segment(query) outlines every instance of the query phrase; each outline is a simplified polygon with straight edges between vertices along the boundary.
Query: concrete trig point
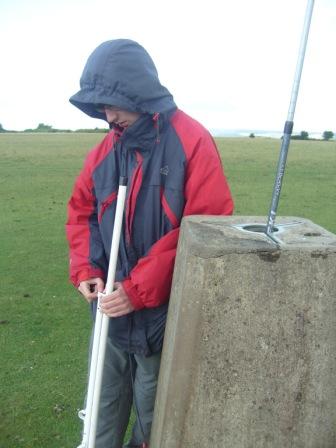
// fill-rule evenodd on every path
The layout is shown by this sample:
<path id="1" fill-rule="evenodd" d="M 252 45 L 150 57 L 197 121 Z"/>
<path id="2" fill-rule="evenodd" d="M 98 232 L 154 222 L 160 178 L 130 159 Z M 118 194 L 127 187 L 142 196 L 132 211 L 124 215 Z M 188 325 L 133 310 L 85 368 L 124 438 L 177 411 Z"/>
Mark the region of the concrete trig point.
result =
<path id="1" fill-rule="evenodd" d="M 278 247 L 263 234 L 244 230 L 244 226 L 265 223 L 266 217 L 213 217 L 199 216 L 184 219 L 178 248 L 151 440 L 152 448 L 336 448 L 336 236 L 307 220 L 299 218 L 278 218 L 276 236 L 279 241 Z"/>

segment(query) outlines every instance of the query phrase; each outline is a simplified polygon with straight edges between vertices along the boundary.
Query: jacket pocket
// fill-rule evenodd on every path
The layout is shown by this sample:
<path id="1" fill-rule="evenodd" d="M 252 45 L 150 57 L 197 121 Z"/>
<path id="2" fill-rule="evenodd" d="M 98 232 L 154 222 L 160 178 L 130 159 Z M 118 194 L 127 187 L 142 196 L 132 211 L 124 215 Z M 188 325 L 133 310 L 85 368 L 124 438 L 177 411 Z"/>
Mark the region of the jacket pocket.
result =
<path id="1" fill-rule="evenodd" d="M 165 214 L 174 229 L 179 226 L 182 218 L 183 210 L 185 202 L 183 192 L 177 189 L 167 188 L 161 188 L 161 205 L 163 210 Z"/>
<path id="2" fill-rule="evenodd" d="M 98 204 L 98 223 L 101 223 L 103 216 L 107 208 L 109 207 L 116 201 L 117 197 L 117 193 L 118 192 L 114 191 L 106 198 Z"/>
<path id="3" fill-rule="evenodd" d="M 176 214 L 175 212 L 169 204 L 167 200 L 166 191 L 162 187 L 160 191 L 161 204 L 162 208 L 172 227 L 173 228 L 174 228 L 178 227 L 180 222 L 179 218 Z M 175 193 L 176 197 L 179 193 L 178 191 L 170 190 L 170 193 Z"/>

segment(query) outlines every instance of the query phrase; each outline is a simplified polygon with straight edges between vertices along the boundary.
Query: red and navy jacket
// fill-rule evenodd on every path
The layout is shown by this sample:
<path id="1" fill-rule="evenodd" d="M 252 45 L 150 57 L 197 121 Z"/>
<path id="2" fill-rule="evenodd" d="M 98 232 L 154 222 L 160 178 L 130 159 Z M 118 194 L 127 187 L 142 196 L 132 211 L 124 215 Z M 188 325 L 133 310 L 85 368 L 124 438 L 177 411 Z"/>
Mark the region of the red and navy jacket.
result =
<path id="1" fill-rule="evenodd" d="M 117 267 L 116 280 L 121 282 L 136 310 L 131 314 L 110 320 L 110 335 L 116 345 L 123 349 L 148 355 L 161 349 L 181 219 L 185 216 L 198 214 L 215 215 L 227 215 L 232 213 L 233 203 L 217 149 L 211 136 L 204 127 L 176 107 L 168 94 L 162 111 L 142 113 L 141 117 L 131 126 L 122 132 L 112 129 L 103 140 L 88 154 L 82 171 L 77 179 L 68 207 L 67 236 L 70 247 L 70 277 L 75 287 L 83 280 L 96 277 L 106 280 L 116 206 L 119 178 L 123 166 L 128 179 L 126 204 Z M 80 103 L 80 108 L 88 113 L 88 103 Z"/>

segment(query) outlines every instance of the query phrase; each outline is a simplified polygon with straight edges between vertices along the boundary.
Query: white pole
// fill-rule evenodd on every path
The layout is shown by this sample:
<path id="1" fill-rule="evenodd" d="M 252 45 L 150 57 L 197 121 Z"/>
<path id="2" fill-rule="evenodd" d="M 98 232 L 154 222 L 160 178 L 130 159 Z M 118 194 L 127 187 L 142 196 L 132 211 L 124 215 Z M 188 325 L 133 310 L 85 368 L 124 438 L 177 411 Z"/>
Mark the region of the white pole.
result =
<path id="1" fill-rule="evenodd" d="M 96 369 L 98 361 L 99 349 L 99 343 L 101 335 L 102 320 L 103 316 L 97 309 L 96 315 L 94 331 L 93 343 L 92 347 L 91 356 L 90 368 L 88 389 L 86 401 L 86 409 L 80 412 L 80 416 L 84 416 L 84 426 L 81 445 L 77 448 L 87 448 L 90 431 L 91 423 L 92 409 L 96 377 Z"/>
<path id="2" fill-rule="evenodd" d="M 92 349 L 86 409 L 85 413 L 83 437 L 81 444 L 78 448 L 95 448 L 95 443 L 99 405 L 104 363 L 109 321 L 109 317 L 104 314 L 100 311 L 100 301 L 104 294 L 99 294 L 95 325 L 94 337 Z M 113 291 L 119 248 L 126 194 L 127 189 L 125 177 L 119 186 L 115 218 L 111 246 L 109 266 L 107 280 L 105 287 L 105 295 L 111 294 Z"/>

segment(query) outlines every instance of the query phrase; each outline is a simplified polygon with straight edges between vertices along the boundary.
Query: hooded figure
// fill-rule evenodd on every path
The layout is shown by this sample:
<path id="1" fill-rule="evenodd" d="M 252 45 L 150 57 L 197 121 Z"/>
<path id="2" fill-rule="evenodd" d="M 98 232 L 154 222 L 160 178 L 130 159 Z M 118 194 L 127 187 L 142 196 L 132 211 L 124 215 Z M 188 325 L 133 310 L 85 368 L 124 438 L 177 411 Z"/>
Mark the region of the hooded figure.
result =
<path id="1" fill-rule="evenodd" d="M 232 213 L 233 204 L 217 150 L 211 137 L 204 127 L 177 108 L 169 91 L 160 83 L 154 63 L 144 48 L 134 41 L 121 39 L 102 43 L 89 57 L 80 81 L 80 91 L 70 98 L 70 102 L 91 117 L 108 120 L 111 130 L 101 142 L 88 154 L 82 171 L 77 179 L 68 207 L 67 235 L 70 248 L 70 279 L 91 304 L 95 316 L 97 290 L 102 291 L 106 280 L 116 206 L 119 177 L 127 178 L 127 196 L 116 273 L 116 292 L 107 297 L 102 311 L 111 316 L 97 432 L 96 447 L 121 448 L 133 397 L 137 417 L 128 447 L 136 447 L 149 440 L 160 359 L 180 223 L 183 216 L 196 214 L 225 215 Z M 110 308 L 117 299 L 126 305 L 117 313 Z M 133 390 L 131 371 L 135 377 Z"/>
<path id="2" fill-rule="evenodd" d="M 169 91 L 160 84 L 156 68 L 150 56 L 142 46 L 131 40 L 121 39 L 102 43 L 90 56 L 84 69 L 80 82 L 80 91 L 69 99 L 71 103 L 93 118 L 106 119 L 105 114 L 97 110 L 95 105 L 99 104 L 115 106 L 121 109 L 140 113 L 151 114 L 167 112 L 176 108 L 173 98 Z"/>

